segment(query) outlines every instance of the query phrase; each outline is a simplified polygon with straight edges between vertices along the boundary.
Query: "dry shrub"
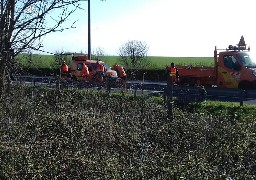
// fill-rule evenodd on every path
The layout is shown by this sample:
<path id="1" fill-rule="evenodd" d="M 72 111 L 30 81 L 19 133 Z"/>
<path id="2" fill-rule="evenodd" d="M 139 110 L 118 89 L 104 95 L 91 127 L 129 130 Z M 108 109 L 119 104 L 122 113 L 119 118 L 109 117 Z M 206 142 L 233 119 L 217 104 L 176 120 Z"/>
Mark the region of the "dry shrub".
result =
<path id="1" fill-rule="evenodd" d="M 173 122 L 166 120 L 167 115 L 165 106 L 157 104 L 147 98 L 118 95 L 107 95 L 101 92 L 79 91 L 61 91 L 61 95 L 55 94 L 55 90 L 40 89 L 36 90 L 19 87 L 15 87 L 11 95 L 1 98 L 0 123 L 0 154 L 1 158 L 0 171 L 1 179 L 127 179 L 177 179 L 181 178 L 190 179 L 223 179 L 227 178 L 238 179 L 246 179 L 255 177 L 255 123 L 252 118 L 240 122 L 229 118 L 221 119 L 209 114 L 195 114 L 175 109 Z"/>

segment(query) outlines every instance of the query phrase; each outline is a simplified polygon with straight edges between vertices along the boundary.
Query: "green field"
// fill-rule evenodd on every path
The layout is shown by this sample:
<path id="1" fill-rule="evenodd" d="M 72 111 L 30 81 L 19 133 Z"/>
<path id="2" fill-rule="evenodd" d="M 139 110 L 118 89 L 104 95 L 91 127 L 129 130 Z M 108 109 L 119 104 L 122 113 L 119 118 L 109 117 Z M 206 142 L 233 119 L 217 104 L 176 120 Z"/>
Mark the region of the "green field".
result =
<path id="1" fill-rule="evenodd" d="M 214 61 L 212 57 L 165 57 L 153 56 L 149 56 L 148 59 L 151 63 L 153 69 L 163 69 L 172 62 L 173 62 L 177 65 L 183 65 L 202 66 L 208 66 L 206 67 L 213 66 Z M 34 55 L 30 56 L 26 55 L 19 55 L 17 58 L 20 63 L 22 67 L 37 68 L 54 68 L 58 67 L 58 60 L 52 55 Z M 119 56 L 105 56 L 101 58 L 104 62 L 105 62 L 111 66 L 115 64 L 115 63 L 119 63 Z M 71 62 L 71 58 L 72 57 L 68 56 L 64 58 L 68 63 L 69 65 Z"/>
<path id="2" fill-rule="evenodd" d="M 170 65 L 171 62 L 173 62 L 177 65 L 186 65 L 201 66 L 205 66 L 209 67 L 213 66 L 214 61 L 213 57 L 167 57 L 153 56 L 149 56 L 148 58 L 152 65 L 153 65 L 154 69 L 163 69 L 167 66 L 165 65 Z M 118 62 L 119 57 L 117 56 L 107 56 L 103 58 L 104 61 L 110 65 L 114 64 L 114 63 Z"/>
<path id="3" fill-rule="evenodd" d="M 150 60 L 152 64 L 156 65 L 157 70 L 158 69 L 161 69 L 166 67 L 166 65 L 170 65 L 171 62 L 174 62 L 175 65 L 186 65 L 201 66 L 205 66 L 210 67 L 208 66 L 213 66 L 214 61 L 213 57 L 149 57 L 149 61 Z"/>
<path id="4" fill-rule="evenodd" d="M 58 63 L 56 61 L 54 56 L 52 55 L 20 55 L 16 57 L 16 58 L 18 62 L 22 67 L 29 68 L 54 68 L 58 67 Z"/>

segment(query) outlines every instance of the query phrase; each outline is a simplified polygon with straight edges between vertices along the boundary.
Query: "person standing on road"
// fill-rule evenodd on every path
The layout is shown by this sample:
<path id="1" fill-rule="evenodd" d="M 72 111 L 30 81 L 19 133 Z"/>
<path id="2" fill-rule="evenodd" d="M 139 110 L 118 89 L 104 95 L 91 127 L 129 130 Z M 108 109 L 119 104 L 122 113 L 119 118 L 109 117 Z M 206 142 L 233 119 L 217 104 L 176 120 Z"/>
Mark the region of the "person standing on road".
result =
<path id="1" fill-rule="evenodd" d="M 112 68 L 113 68 L 113 70 L 117 71 L 117 74 L 120 79 L 124 82 L 127 80 L 127 76 L 125 71 L 123 67 L 120 65 L 115 64 Z"/>
<path id="2" fill-rule="evenodd" d="M 66 80 L 68 75 L 69 68 L 65 61 L 63 61 L 61 67 L 61 78 Z"/>
<path id="3" fill-rule="evenodd" d="M 96 62 L 97 66 L 96 71 L 96 75 L 98 79 L 97 79 L 101 84 L 103 81 L 104 73 L 105 69 L 103 65 L 100 63 L 99 62 L 99 61 Z"/>
<path id="4" fill-rule="evenodd" d="M 81 75 L 83 78 L 83 80 L 87 81 L 88 79 L 89 73 L 88 66 L 84 63 L 83 62 L 82 68 Z"/>
<path id="5" fill-rule="evenodd" d="M 120 81 L 119 82 L 122 88 L 122 92 L 123 91 L 126 89 L 125 85 L 127 81 L 127 75 L 123 67 L 123 66 L 116 64 L 111 68 L 116 71 L 118 76 L 120 79 Z"/>
<path id="6" fill-rule="evenodd" d="M 173 82 L 177 82 L 178 78 L 178 71 L 173 62 L 172 62 L 170 66 L 169 67 L 167 66 L 166 68 L 169 75 L 170 76 L 172 77 Z"/>

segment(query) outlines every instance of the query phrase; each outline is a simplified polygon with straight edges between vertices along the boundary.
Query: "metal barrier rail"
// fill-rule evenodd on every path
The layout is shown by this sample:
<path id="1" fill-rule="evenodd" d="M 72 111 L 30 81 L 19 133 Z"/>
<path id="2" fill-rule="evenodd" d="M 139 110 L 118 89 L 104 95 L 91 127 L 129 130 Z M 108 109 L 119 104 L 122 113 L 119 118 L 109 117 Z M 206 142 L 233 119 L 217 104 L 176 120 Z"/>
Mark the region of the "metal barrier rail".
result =
<path id="1" fill-rule="evenodd" d="M 47 82 L 51 83 L 49 82 L 54 82 L 54 83 L 56 82 L 56 78 L 54 77 L 49 77 L 51 76 L 47 77 L 43 77 L 31 76 L 18 76 L 17 78 L 16 76 L 16 81 L 20 81 L 35 82 Z"/>
<path id="2" fill-rule="evenodd" d="M 236 101 L 240 101 L 241 102 L 244 100 L 256 99 L 256 90 L 251 90 L 229 89 L 223 89 L 215 87 L 211 87 L 213 88 L 205 88 L 206 94 L 206 99 L 217 100 L 221 99 L 223 101 L 228 101 L 236 99 Z M 155 92 L 159 94 L 164 94 L 167 88 L 167 83 L 165 82 L 140 81 L 139 81 L 128 81 L 127 84 L 127 89 L 134 89 L 143 91 L 144 90 Z M 49 85 L 56 83 L 56 78 L 54 77 L 47 77 L 27 76 L 20 76 L 15 78 L 18 81 L 25 81 L 29 82 L 34 83 L 34 85 L 37 83 L 45 83 Z M 179 96 L 180 97 L 183 93 L 185 96 L 188 90 L 191 96 L 196 96 L 197 92 L 202 87 L 180 86 L 173 86 L 173 96 L 175 97 Z"/>

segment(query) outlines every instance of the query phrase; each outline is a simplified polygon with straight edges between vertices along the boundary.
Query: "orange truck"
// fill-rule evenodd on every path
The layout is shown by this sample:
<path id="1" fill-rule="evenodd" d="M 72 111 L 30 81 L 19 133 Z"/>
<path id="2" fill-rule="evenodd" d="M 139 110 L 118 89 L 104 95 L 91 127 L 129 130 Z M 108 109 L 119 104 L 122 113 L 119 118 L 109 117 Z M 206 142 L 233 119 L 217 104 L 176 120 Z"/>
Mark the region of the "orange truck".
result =
<path id="1" fill-rule="evenodd" d="M 177 84 L 195 86 L 195 85 L 209 87 L 229 88 L 250 89 L 256 89 L 256 65 L 249 56 L 248 51 L 250 51 L 250 47 L 246 48 L 246 44 L 245 44 L 243 36 L 242 36 L 239 43 L 236 47 L 231 45 L 226 49 L 217 49 L 215 46 L 214 55 L 214 67 L 194 67 L 176 66 L 179 75 L 179 79 Z"/>
<path id="2" fill-rule="evenodd" d="M 86 66 L 87 65 L 89 71 L 89 75 L 87 79 L 87 81 L 93 81 L 94 76 L 95 78 L 97 68 L 97 60 L 88 60 L 88 59 L 87 55 L 72 55 L 72 63 L 70 68 L 71 74 L 71 78 L 74 80 L 84 80 L 83 75 L 82 77 L 82 72 L 83 62 Z M 110 77 L 112 81 L 113 80 L 117 80 L 118 76 L 116 71 L 111 69 L 107 64 L 102 61 L 98 61 L 98 62 L 104 66 L 105 70 L 105 77 Z"/>

